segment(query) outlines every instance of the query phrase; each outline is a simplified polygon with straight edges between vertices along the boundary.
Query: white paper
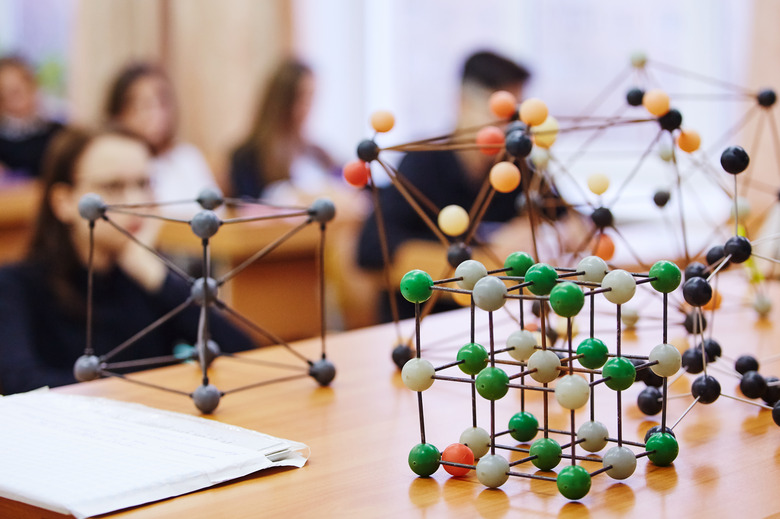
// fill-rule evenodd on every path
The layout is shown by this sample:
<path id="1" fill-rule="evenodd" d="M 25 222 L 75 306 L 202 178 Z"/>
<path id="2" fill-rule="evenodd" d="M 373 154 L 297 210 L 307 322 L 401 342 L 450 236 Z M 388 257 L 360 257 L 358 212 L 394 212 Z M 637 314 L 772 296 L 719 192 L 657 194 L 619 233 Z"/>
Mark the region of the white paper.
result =
<path id="1" fill-rule="evenodd" d="M 0 496 L 54 511 L 84 518 L 179 495 L 275 466 L 303 467 L 308 457 L 308 446 L 210 420 L 107 399 L 59 394 L 47 391 L 35 391 L 29 393 L 0 397 Z"/>

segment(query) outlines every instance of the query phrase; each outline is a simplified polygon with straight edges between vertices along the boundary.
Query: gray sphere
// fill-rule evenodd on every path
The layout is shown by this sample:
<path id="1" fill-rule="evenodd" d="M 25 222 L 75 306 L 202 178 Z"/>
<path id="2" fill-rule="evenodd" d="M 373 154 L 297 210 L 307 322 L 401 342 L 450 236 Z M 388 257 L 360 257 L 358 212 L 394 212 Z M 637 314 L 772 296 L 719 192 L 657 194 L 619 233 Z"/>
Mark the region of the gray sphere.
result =
<path id="1" fill-rule="evenodd" d="M 87 193 L 79 200 L 78 207 L 79 213 L 81 217 L 91 222 L 93 222 L 103 217 L 106 209 L 106 205 L 103 200 L 99 195 L 92 193 Z"/>
<path id="2" fill-rule="evenodd" d="M 204 414 L 211 414 L 217 407 L 221 397 L 221 393 L 214 385 L 208 384 L 210 385 L 201 385 L 193 392 L 192 397 L 196 407 Z"/>
<path id="3" fill-rule="evenodd" d="M 94 355 L 82 355 L 75 362 L 73 370 L 74 375 L 77 381 L 82 382 L 97 379 L 100 375 L 100 359 Z"/>
<path id="4" fill-rule="evenodd" d="M 321 386 L 328 386 L 335 377 L 336 371 L 335 367 L 328 359 L 322 359 L 315 362 L 310 366 L 309 373 Z"/>
<path id="5" fill-rule="evenodd" d="M 202 239 L 208 239 L 215 235 L 222 223 L 219 217 L 213 211 L 207 210 L 203 210 L 196 214 L 191 221 L 190 225 L 195 235 Z"/>
<path id="6" fill-rule="evenodd" d="M 324 198 L 319 198 L 313 202 L 309 208 L 309 213 L 312 220 L 321 223 L 326 223 L 330 221 L 335 217 L 336 209 L 334 204 L 330 199 Z"/>
<path id="7" fill-rule="evenodd" d="M 211 304 L 216 298 L 218 294 L 218 284 L 216 280 L 210 277 L 206 278 L 201 277 L 195 280 L 191 288 L 191 295 L 195 303 L 202 306 L 207 300 L 208 295 L 208 303 Z"/>
<path id="8" fill-rule="evenodd" d="M 224 200 L 221 191 L 209 188 L 201 190 L 196 200 L 204 210 L 213 210 L 221 206 Z"/>

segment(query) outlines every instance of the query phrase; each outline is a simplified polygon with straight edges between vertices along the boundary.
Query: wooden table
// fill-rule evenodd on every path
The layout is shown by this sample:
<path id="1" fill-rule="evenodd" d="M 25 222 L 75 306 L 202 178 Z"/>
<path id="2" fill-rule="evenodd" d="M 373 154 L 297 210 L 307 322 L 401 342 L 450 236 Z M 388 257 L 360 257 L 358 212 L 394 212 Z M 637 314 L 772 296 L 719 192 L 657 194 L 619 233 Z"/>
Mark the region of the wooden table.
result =
<path id="1" fill-rule="evenodd" d="M 40 190 L 37 182 L 20 180 L 0 182 L 0 264 L 21 259 L 26 251 L 32 231 L 40 196 Z"/>
<path id="2" fill-rule="evenodd" d="M 308 377 L 226 395 L 212 418 L 309 444 L 312 456 L 302 469 L 275 470 L 195 493 L 119 513 L 117 517 L 151 518 L 276 517 L 521 517 L 763 517 L 780 512 L 780 428 L 773 423 L 769 411 L 722 397 L 710 405 L 696 405 L 675 429 L 681 450 L 672 467 L 660 468 L 640 457 L 635 474 L 621 483 L 604 474 L 595 475 L 590 493 L 579 502 L 571 502 L 559 495 L 554 483 L 513 477 L 498 490 L 485 489 L 474 477 L 452 478 L 440 468 L 431 478 L 416 478 L 407 465 L 408 451 L 420 441 L 416 394 L 406 388 L 388 356 L 397 337 L 393 325 L 383 325 L 330 336 L 328 354 L 339 370 L 331 387 L 320 388 Z M 723 290 L 725 301 L 712 329 L 729 358 L 752 350 L 761 360 L 777 353 L 778 332 L 768 320 L 760 320 L 739 301 L 746 288 L 736 274 Z M 427 438 L 441 450 L 458 440 L 461 431 L 470 424 L 470 398 L 467 384 L 438 381 L 424 394 Z M 102 380 L 59 389 L 66 393 L 92 395 L 139 402 L 165 409 L 197 414 L 188 398 L 118 380 Z M 456 349 L 468 339 L 468 311 L 458 311 L 429 317 L 422 325 L 423 355 L 438 366 L 454 358 Z M 211 379 L 223 391 L 270 375 L 287 376 L 288 371 L 248 365 L 226 358 L 216 360 Z M 656 319 L 661 309 L 651 297 L 635 330 L 623 334 L 624 353 L 646 353 L 661 338 Z M 646 429 L 660 422 L 658 416 L 646 417 L 636 409 L 635 398 L 644 385 L 638 383 L 624 393 L 624 438 L 642 441 Z M 140 379 L 190 391 L 198 385 L 198 370 L 190 364 L 136 374 Z M 614 394 L 601 384 L 597 399 L 597 418 L 605 422 L 614 435 Z M 60 517 L 15 503 L 0 500 L 0 516 L 29 517 Z M 498 430 L 519 407 L 519 395 L 515 389 L 497 403 Z M 708 369 L 720 379 L 724 394 L 739 395 L 737 379 L 714 369 L 731 364 L 721 359 Z M 290 354 L 278 346 L 247 354 L 248 358 L 294 362 Z M 503 310 L 495 313 L 497 348 L 515 325 Z M 615 321 L 600 317 L 597 332 L 613 349 Z M 674 422 L 691 402 L 691 397 L 669 400 L 669 422 Z M 550 425 L 565 427 L 567 416 L 552 400 Z M 670 387 L 670 394 L 686 394 L 694 377 L 688 374 Z M 477 340 L 487 345 L 486 315 L 478 311 Z M 318 353 L 317 341 L 306 341 L 295 345 L 311 357 Z M 780 362 L 766 362 L 760 369 L 764 375 L 780 375 Z M 487 427 L 487 402 L 479 399 L 480 422 Z M 528 407 L 539 412 L 539 397 L 531 395 Z M 682 326 L 671 326 L 670 337 L 681 337 Z M 412 322 L 401 323 L 404 336 L 413 332 Z M 777 304 L 770 317 L 780 316 Z M 774 301 L 780 301 L 778 290 L 774 288 Z M 458 375 L 457 367 L 443 372 Z M 600 465 L 588 462 L 591 472 Z M 682 321 L 673 311 L 671 321 Z M 526 465 L 517 468 L 533 473 Z"/>

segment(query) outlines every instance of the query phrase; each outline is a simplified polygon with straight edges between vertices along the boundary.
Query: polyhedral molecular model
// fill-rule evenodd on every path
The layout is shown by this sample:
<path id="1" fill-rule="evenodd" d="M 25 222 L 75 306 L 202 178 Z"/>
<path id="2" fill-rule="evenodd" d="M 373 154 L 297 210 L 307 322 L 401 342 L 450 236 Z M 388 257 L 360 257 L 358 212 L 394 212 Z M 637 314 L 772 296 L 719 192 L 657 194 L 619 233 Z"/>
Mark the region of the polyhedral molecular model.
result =
<path id="1" fill-rule="evenodd" d="M 202 207 L 191 219 L 175 218 L 149 212 L 159 206 L 192 203 L 188 200 L 166 203 L 106 204 L 97 194 L 87 194 L 79 202 L 79 214 L 88 222 L 90 234 L 90 253 L 88 265 L 87 338 L 84 354 L 75 361 L 74 374 L 79 382 L 106 376 L 118 377 L 128 381 L 150 386 L 148 382 L 142 382 L 114 370 L 193 360 L 199 361 L 202 372 L 202 383 L 191 393 L 156 385 L 152 387 L 190 397 L 201 412 L 210 413 L 216 409 L 222 397 L 228 394 L 283 380 L 311 376 L 322 386 L 328 386 L 335 376 L 335 366 L 327 359 L 325 350 L 324 251 L 326 224 L 335 217 L 335 207 L 329 199 L 317 199 L 308 207 L 270 205 L 260 200 L 226 199 L 218 192 L 206 188 L 195 201 Z M 304 228 L 314 223 L 320 227 L 319 270 L 319 304 L 321 312 L 321 359 L 310 360 L 271 331 L 253 322 L 228 305 L 219 295 L 220 288 L 247 267 L 267 255 Z M 98 222 L 111 226 L 161 260 L 171 272 L 185 280 L 191 288 L 189 297 L 162 317 L 106 353 L 98 356 L 92 343 L 93 310 L 92 306 L 94 229 Z M 217 356 L 233 356 L 220 351 L 220 346 L 209 335 L 210 313 L 213 309 L 222 313 L 290 352 L 297 359 L 304 362 L 305 366 L 271 363 L 272 366 L 301 373 L 292 377 L 286 376 L 224 391 L 209 383 L 208 368 Z M 165 220 L 189 226 L 202 243 L 202 277 L 195 278 L 168 258 L 142 242 L 111 219 L 111 213 L 130 213 L 138 216 Z M 222 226 L 270 219 L 300 219 L 301 223 L 294 227 L 233 269 L 218 278 L 212 277 L 211 247 L 210 241 Z M 192 305 L 200 308 L 196 343 L 191 352 L 167 357 L 112 363 L 112 358 L 129 348 L 142 338 Z M 214 211 L 223 205 L 231 209 L 250 205 L 266 207 L 270 212 L 256 216 L 242 216 L 223 219 Z M 244 362 L 253 361 L 236 356 L 235 358 Z"/>

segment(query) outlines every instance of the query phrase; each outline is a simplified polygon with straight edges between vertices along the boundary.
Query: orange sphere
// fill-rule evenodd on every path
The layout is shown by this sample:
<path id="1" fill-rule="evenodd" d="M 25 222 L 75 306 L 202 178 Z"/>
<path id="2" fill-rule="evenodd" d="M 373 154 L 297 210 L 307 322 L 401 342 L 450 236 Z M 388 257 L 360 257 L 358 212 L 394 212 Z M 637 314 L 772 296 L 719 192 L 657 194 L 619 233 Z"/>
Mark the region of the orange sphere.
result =
<path id="1" fill-rule="evenodd" d="M 662 90 L 658 89 L 654 89 L 645 92 L 642 102 L 643 106 L 654 116 L 660 117 L 666 114 L 670 108 L 670 100 L 668 94 Z"/>
<path id="2" fill-rule="evenodd" d="M 681 150 L 686 152 L 691 153 L 699 149 L 701 142 L 701 138 L 697 131 L 691 130 L 681 130 L 676 142 Z"/>
<path id="3" fill-rule="evenodd" d="M 380 110 L 373 113 L 370 118 L 371 125 L 376 132 L 382 133 L 390 131 L 394 126 L 395 120 L 394 116 L 390 111 Z"/>
<path id="4" fill-rule="evenodd" d="M 496 164 L 491 168 L 489 177 L 491 185 L 495 190 L 501 193 L 508 193 L 513 191 L 519 186 L 521 179 L 521 173 L 517 166 L 510 162 L 503 161 Z"/>
<path id="5" fill-rule="evenodd" d="M 535 98 L 529 98 L 520 105 L 520 119 L 529 126 L 533 126 L 541 124 L 547 119 L 548 113 L 548 109 L 546 105 L 542 100 Z"/>
<path id="6" fill-rule="evenodd" d="M 500 118 L 511 118 L 517 110 L 517 101 L 515 96 L 509 92 L 505 91 L 497 91 L 490 96 L 489 103 L 489 107 L 494 114 Z"/>
<path id="7" fill-rule="evenodd" d="M 500 151 L 504 144 L 504 133 L 498 128 L 494 126 L 486 126 L 478 131 L 476 138 L 476 142 L 480 147 L 481 152 L 486 155 L 495 155 Z"/>
<path id="8" fill-rule="evenodd" d="M 441 460 L 454 463 L 458 463 L 468 465 L 474 465 L 474 454 L 468 446 L 459 443 L 455 443 L 450 445 L 441 452 Z M 457 467 L 443 464 L 443 469 L 453 476 L 464 476 L 472 469 L 461 467 Z"/>
<path id="9" fill-rule="evenodd" d="M 713 296 L 708 303 L 702 306 L 702 310 L 716 310 L 720 308 L 722 302 L 722 298 L 721 294 L 717 291 L 713 291 Z"/>
<path id="10" fill-rule="evenodd" d="M 370 177 L 370 168 L 369 164 L 361 160 L 356 160 L 346 164 L 343 169 L 343 176 L 348 183 L 356 187 L 363 187 L 367 184 Z"/>
<path id="11" fill-rule="evenodd" d="M 614 255 L 615 249 L 615 244 L 611 237 L 605 233 L 600 233 L 597 237 L 592 253 L 592 254 L 601 258 L 606 261 L 611 260 Z"/>

